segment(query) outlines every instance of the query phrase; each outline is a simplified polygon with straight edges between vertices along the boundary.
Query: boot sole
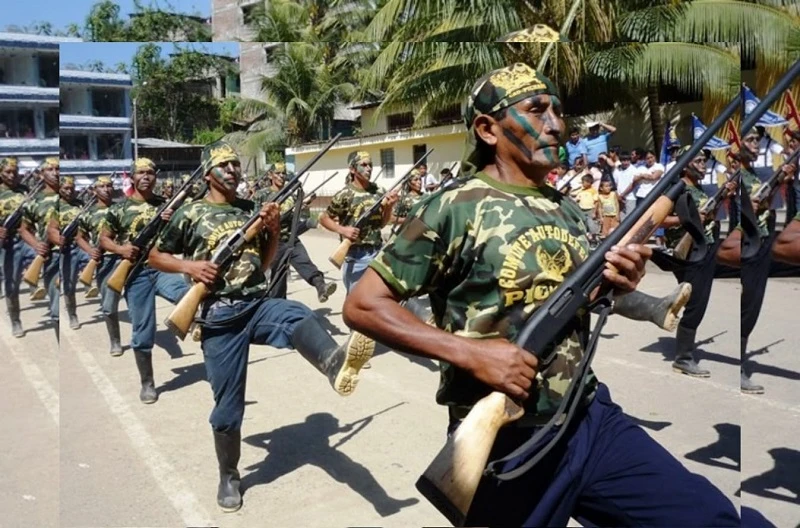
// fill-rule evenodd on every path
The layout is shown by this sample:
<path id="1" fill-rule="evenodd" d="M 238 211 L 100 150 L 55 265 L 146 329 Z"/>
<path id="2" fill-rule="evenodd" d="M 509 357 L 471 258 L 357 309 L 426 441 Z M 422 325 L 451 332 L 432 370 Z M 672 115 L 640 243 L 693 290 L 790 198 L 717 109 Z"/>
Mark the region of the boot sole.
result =
<path id="1" fill-rule="evenodd" d="M 355 389 L 359 379 L 358 373 L 373 355 L 375 348 L 375 341 L 360 333 L 354 332 L 349 341 L 347 347 L 347 355 L 345 361 L 336 377 L 334 384 L 334 388 L 336 392 L 343 396 L 349 396 Z"/>
<path id="2" fill-rule="evenodd" d="M 677 330 L 680 319 L 678 315 L 679 313 L 688 302 L 691 296 L 692 290 L 691 284 L 686 283 L 682 285 L 674 300 L 672 302 L 664 320 L 660 326 L 665 330 L 672 332 Z"/>
<path id="3" fill-rule="evenodd" d="M 330 297 L 337 289 L 337 284 L 334 282 L 330 282 L 326 287 L 322 296 L 318 296 L 319 303 L 325 303 Z"/>
<path id="4" fill-rule="evenodd" d="M 121 350 L 112 350 L 111 349 L 110 354 L 112 357 L 119 357 L 123 355 L 123 351 Z"/>
<path id="5" fill-rule="evenodd" d="M 755 389 L 757 390 L 751 389 L 747 389 L 741 388 L 741 391 L 743 394 L 754 395 L 764 394 L 764 389 Z"/>
<path id="6" fill-rule="evenodd" d="M 696 378 L 710 378 L 710 373 L 706 374 L 697 374 L 689 373 L 685 371 L 675 367 L 673 367 L 673 371 L 677 373 L 685 375 Z"/>
<path id="7" fill-rule="evenodd" d="M 229 507 L 224 507 L 218 504 L 218 506 L 222 512 L 227 513 L 233 513 L 241 509 L 242 505 L 241 502 L 240 504 L 234 507 L 228 508 Z"/>

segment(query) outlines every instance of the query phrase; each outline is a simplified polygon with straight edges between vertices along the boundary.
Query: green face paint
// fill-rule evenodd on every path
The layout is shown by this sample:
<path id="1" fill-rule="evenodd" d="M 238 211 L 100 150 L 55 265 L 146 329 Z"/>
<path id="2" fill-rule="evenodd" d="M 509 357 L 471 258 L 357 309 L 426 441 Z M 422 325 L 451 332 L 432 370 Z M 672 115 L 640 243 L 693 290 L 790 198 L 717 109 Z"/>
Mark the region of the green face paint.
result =
<path id="1" fill-rule="evenodd" d="M 537 146 L 537 150 L 543 150 L 545 156 L 550 163 L 557 163 L 557 150 L 555 156 L 553 152 L 555 149 L 547 142 L 541 139 L 541 133 L 535 129 L 533 127 L 515 108 L 510 107 L 508 113 L 536 142 Z M 528 157 L 532 160 L 533 153 L 526 148 Z"/>
<path id="2" fill-rule="evenodd" d="M 220 166 L 216 166 L 211 170 L 211 174 L 214 179 L 221 185 L 228 190 L 232 190 L 237 188 L 238 183 L 238 176 L 235 176 L 234 181 L 230 182 L 225 179 L 227 173 L 225 169 Z"/>

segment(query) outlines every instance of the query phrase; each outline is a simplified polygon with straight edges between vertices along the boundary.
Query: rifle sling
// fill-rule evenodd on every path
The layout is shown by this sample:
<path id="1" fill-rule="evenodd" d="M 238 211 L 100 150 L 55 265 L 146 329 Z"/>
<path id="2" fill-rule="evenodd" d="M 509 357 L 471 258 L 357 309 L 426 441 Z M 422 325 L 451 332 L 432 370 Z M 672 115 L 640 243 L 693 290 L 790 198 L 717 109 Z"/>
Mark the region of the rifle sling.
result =
<path id="1" fill-rule="evenodd" d="M 493 461 L 488 464 L 484 474 L 500 481 L 509 481 L 524 475 L 543 459 L 559 441 L 567 430 L 579 407 L 583 400 L 582 396 L 590 370 L 590 366 L 598 345 L 600 333 L 612 309 L 610 296 L 606 295 L 593 302 L 592 306 L 598 308 L 598 320 L 592 330 L 583 357 L 569 386 L 556 412 L 547 424 L 537 431 L 532 437 L 506 457 Z M 505 470 L 504 467 L 519 458 L 530 456 L 533 450 L 554 427 L 559 427 L 558 431 L 552 439 L 531 457 L 515 467 Z"/>
<path id="2" fill-rule="evenodd" d="M 681 223 L 681 227 L 691 236 L 693 243 L 686 260 L 690 262 L 698 262 L 703 260 L 708 249 L 708 245 L 705 236 L 705 232 L 696 205 L 687 191 L 676 200 L 675 209 L 677 215 Z"/>

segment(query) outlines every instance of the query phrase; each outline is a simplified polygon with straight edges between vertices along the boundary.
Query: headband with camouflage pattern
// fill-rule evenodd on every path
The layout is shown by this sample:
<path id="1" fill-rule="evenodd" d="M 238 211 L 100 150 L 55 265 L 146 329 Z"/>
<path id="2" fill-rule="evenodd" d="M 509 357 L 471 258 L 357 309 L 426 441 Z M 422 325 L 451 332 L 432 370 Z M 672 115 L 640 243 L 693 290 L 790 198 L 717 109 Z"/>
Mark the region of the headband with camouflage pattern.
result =
<path id="1" fill-rule="evenodd" d="M 270 170 L 277 173 L 281 173 L 285 174 L 286 172 L 286 166 L 284 162 L 278 162 L 273 164 L 270 168 Z"/>
<path id="2" fill-rule="evenodd" d="M 537 24 L 532 27 L 510 33 L 498 40 L 498 42 L 540 43 L 559 42 L 569 42 L 566 38 L 562 36 L 556 31 L 544 24 Z"/>
<path id="3" fill-rule="evenodd" d="M 462 166 L 462 175 L 471 175 L 481 168 L 476 166 L 478 161 L 477 140 L 473 128 L 474 119 L 480 115 L 496 113 L 534 95 L 543 94 L 558 96 L 557 90 L 550 80 L 529 66 L 523 63 L 516 63 L 509 66 L 492 71 L 482 77 L 475 83 L 468 99 L 464 118 L 468 131 Z"/>
<path id="4" fill-rule="evenodd" d="M 0 159 L 0 169 L 6 169 L 4 168 L 9 167 L 14 170 L 18 170 L 18 162 L 16 158 L 12 157 L 8 157 Z"/>
<path id="5" fill-rule="evenodd" d="M 99 185 L 104 185 L 108 184 L 109 185 L 113 184 L 112 180 L 110 176 L 101 176 L 97 178 L 96 183 Z"/>
<path id="6" fill-rule="evenodd" d="M 74 185 L 74 177 L 70 176 L 61 176 L 60 179 L 60 185 Z"/>
<path id="7" fill-rule="evenodd" d="M 133 164 L 132 171 L 134 173 L 143 170 L 151 170 L 156 171 L 156 164 L 149 158 L 142 157 L 135 160 Z"/>
<path id="8" fill-rule="evenodd" d="M 41 169 L 54 168 L 58 168 L 59 166 L 59 158 L 55 157 L 48 157 L 43 161 L 41 165 Z"/>
<path id="9" fill-rule="evenodd" d="M 369 153 L 365 151 L 353 151 L 348 156 L 348 163 L 350 167 L 354 167 L 362 161 L 367 160 L 371 161 L 371 157 Z"/>
<path id="10" fill-rule="evenodd" d="M 233 161 L 240 162 L 239 156 L 230 144 L 221 140 L 206 146 L 202 152 L 201 161 L 204 173 L 207 174 L 212 168 L 224 163 Z"/>

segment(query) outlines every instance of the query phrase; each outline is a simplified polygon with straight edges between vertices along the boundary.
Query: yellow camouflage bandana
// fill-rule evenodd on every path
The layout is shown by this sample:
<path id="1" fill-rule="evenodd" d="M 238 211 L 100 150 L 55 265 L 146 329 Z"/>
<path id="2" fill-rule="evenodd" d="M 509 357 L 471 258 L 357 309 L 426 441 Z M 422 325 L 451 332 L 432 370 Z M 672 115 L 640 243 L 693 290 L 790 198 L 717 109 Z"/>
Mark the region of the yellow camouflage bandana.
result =
<path id="1" fill-rule="evenodd" d="M 468 99 L 464 117 L 468 131 L 462 165 L 462 175 L 471 175 L 478 171 L 477 163 L 478 159 L 477 140 L 473 128 L 474 119 L 480 115 L 496 113 L 534 95 L 545 94 L 558 97 L 558 91 L 550 80 L 542 74 L 526 64 L 522 63 L 516 63 L 509 66 L 492 71 L 482 77 L 475 83 Z"/>
<path id="2" fill-rule="evenodd" d="M 357 151 L 349 154 L 348 157 L 348 163 L 350 167 L 355 167 L 359 163 L 366 160 L 371 162 L 371 157 L 369 153 L 365 151 Z"/>
<path id="3" fill-rule="evenodd" d="M 41 167 L 42 169 L 53 168 L 58 168 L 59 166 L 59 159 L 56 157 L 47 157 L 42 163 Z"/>
<path id="4" fill-rule="evenodd" d="M 101 176 L 97 178 L 96 183 L 100 185 L 108 184 L 112 184 L 112 180 L 110 176 Z"/>
<path id="5" fill-rule="evenodd" d="M 6 169 L 4 168 L 9 167 L 14 170 L 18 170 L 18 162 L 16 158 L 12 157 L 7 157 L 0 160 L 0 169 Z"/>
<path id="6" fill-rule="evenodd" d="M 561 42 L 567 42 L 566 38 L 562 37 L 559 33 L 548 26 L 543 24 L 537 24 L 532 27 L 510 33 L 498 40 L 498 42 L 538 43 Z"/>
<path id="7" fill-rule="evenodd" d="M 74 177 L 70 176 L 61 176 L 60 179 L 60 185 L 74 185 Z"/>
<path id="8" fill-rule="evenodd" d="M 284 173 L 285 175 L 286 171 L 286 167 L 285 163 L 281 162 L 280 162 L 273 164 L 272 169 L 273 172 Z"/>
<path id="9" fill-rule="evenodd" d="M 202 152 L 201 163 L 205 174 L 207 174 L 212 168 L 224 163 L 232 161 L 239 161 L 239 156 L 231 145 L 223 141 L 218 141 L 206 146 Z"/>
<path id="10" fill-rule="evenodd" d="M 134 163 L 132 168 L 132 172 L 136 172 L 150 169 L 154 171 L 156 170 L 156 165 L 153 161 L 148 158 L 143 157 L 137 159 Z"/>

